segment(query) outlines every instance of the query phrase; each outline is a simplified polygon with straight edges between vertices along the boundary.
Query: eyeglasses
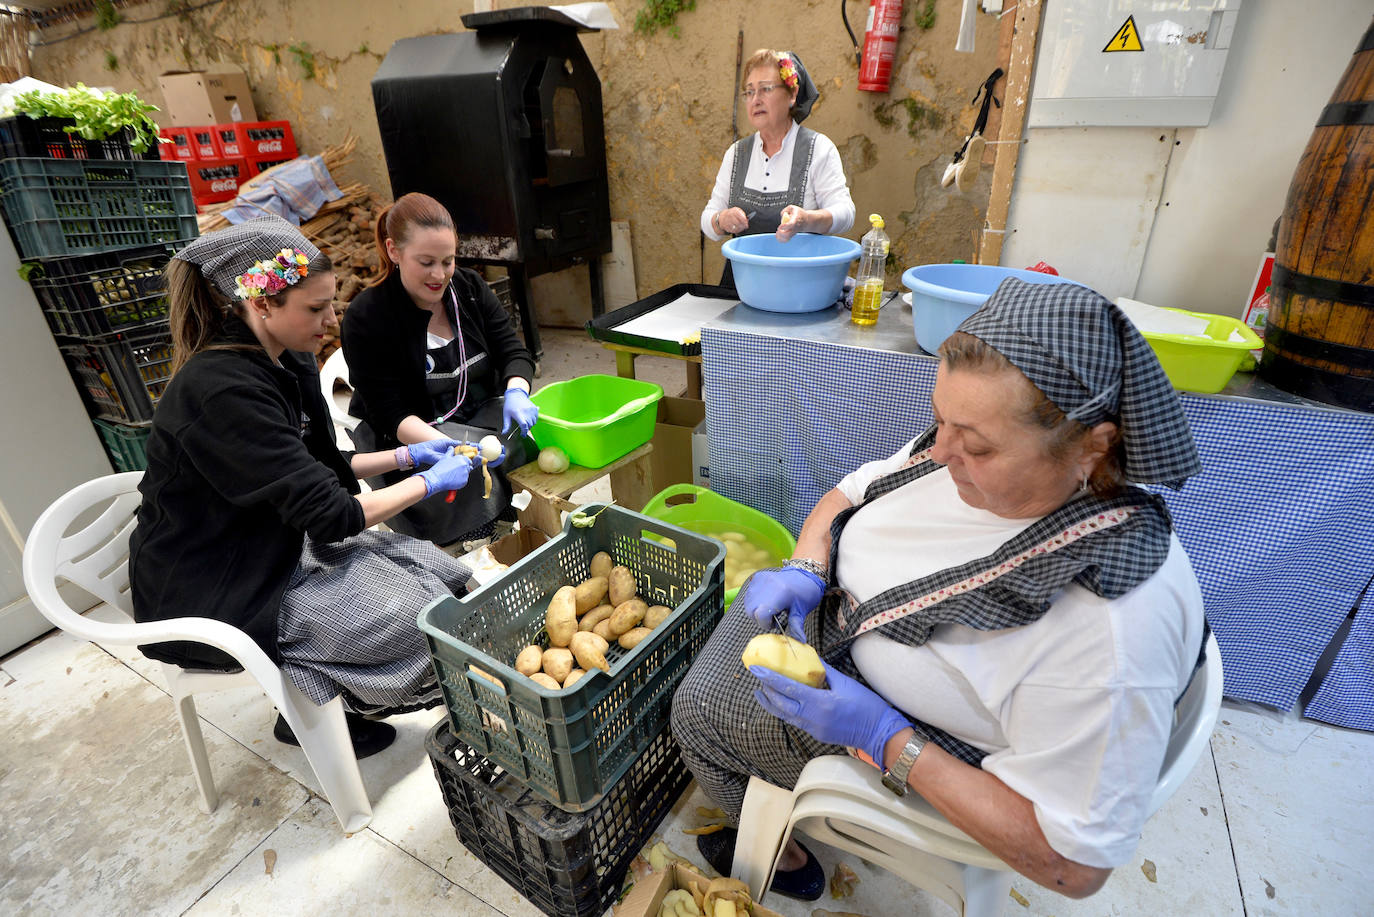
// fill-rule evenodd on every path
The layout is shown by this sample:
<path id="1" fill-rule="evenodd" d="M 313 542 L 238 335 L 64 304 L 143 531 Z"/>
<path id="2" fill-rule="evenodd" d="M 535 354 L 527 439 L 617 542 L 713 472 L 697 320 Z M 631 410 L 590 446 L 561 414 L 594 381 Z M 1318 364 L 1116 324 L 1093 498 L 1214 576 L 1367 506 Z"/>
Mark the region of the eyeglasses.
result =
<path id="1" fill-rule="evenodd" d="M 755 88 L 747 88 L 740 93 L 741 98 L 748 100 L 752 100 L 757 95 L 766 97 L 775 90 L 782 88 L 777 84 L 762 84 Z"/>

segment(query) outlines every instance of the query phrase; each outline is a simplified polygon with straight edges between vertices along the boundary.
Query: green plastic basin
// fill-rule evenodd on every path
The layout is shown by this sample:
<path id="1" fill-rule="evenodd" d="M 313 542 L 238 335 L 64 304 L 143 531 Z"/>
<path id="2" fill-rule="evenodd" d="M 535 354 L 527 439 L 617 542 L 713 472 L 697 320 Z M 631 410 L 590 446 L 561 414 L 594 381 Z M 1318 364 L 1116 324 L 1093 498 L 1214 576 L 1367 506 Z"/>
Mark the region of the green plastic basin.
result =
<path id="1" fill-rule="evenodd" d="M 530 433 L 540 449 L 556 446 L 564 450 L 572 463 L 590 468 L 601 468 L 630 452 L 652 439 L 656 421 L 656 404 L 663 396 L 663 388 L 653 383 L 607 375 L 593 374 L 545 386 L 530 397 L 539 410 L 539 416 Z"/>

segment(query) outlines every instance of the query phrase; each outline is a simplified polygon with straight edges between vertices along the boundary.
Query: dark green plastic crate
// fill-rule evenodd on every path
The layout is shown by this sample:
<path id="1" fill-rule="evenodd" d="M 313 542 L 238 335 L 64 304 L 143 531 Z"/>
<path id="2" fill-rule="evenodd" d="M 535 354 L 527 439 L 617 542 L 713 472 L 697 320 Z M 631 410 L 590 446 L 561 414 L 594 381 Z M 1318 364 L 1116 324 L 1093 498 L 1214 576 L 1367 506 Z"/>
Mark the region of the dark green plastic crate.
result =
<path id="1" fill-rule="evenodd" d="M 118 472 L 141 471 L 146 470 L 147 465 L 146 446 L 151 429 L 151 423 L 131 425 L 93 419 L 93 423 L 104 445 L 114 467 Z"/>
<path id="2" fill-rule="evenodd" d="M 58 345 L 71 373 L 87 403 L 91 416 L 127 423 L 150 421 L 157 403 L 171 378 L 172 345 L 169 327 L 164 321 L 138 330 Z"/>
<path id="3" fill-rule="evenodd" d="M 719 620 L 723 605 L 723 547 L 715 540 L 619 507 L 596 504 L 584 507 L 589 514 L 599 512 L 592 527 L 580 528 L 567 521 L 564 531 L 479 590 L 461 598 L 445 596 L 421 611 L 418 622 L 428 641 L 455 735 L 551 802 L 572 812 L 594 805 L 668 721 L 672 694 Z M 673 607 L 673 614 L 636 647 L 627 651 L 613 642 L 607 652 L 611 672 L 593 670 L 568 689 L 546 690 L 513 669 L 514 658 L 527 644 L 548 645 L 543 626 L 547 606 L 557 588 L 586 579 L 592 555 L 603 550 L 633 572 L 639 593 L 650 603 Z M 492 676 L 499 685 L 475 673 L 474 668 Z"/>
<path id="4" fill-rule="evenodd" d="M 0 202 L 22 258 L 62 257 L 177 241 L 199 236 L 195 207 L 184 163 L 168 161 L 69 160 L 38 158 L 0 159 Z"/>
<path id="5" fill-rule="evenodd" d="M 168 320 L 168 300 L 164 271 L 172 255 L 187 243 L 176 242 L 88 255 L 28 262 L 28 278 L 53 333 L 60 337 L 88 338 L 132 329 Z"/>
<path id="6" fill-rule="evenodd" d="M 469 745 L 454 737 L 448 721 L 440 721 L 428 734 L 426 745 L 453 827 L 460 843 L 539 909 L 554 917 L 599 917 L 619 897 L 629 865 L 692 780 L 669 729 L 663 728 L 642 750 L 625 773 L 592 808 L 580 813 L 566 812 L 538 796 Z"/>

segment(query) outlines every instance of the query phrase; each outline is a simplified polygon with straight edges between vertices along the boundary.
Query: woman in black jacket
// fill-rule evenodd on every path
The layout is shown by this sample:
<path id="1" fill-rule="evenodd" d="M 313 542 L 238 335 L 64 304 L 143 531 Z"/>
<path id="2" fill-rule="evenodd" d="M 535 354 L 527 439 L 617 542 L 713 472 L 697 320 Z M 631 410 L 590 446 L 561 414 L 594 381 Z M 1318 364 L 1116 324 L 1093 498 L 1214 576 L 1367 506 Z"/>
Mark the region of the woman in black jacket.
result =
<path id="1" fill-rule="evenodd" d="M 176 255 L 167 268 L 175 373 L 157 407 L 147 445 L 148 466 L 140 485 L 143 498 L 130 544 L 130 578 L 137 621 L 199 616 L 225 621 L 244 630 L 307 696 L 321 705 L 342 694 L 359 756 L 382 750 L 395 737 L 393 727 L 364 719 L 436 703 L 441 699 L 424 639 L 416 626 L 417 610 L 437 596 L 465 590 L 471 571 L 433 546 L 404 536 L 364 530 L 429 495 L 466 485 L 474 460 L 449 454 L 455 441 L 441 439 L 397 450 L 344 457 L 336 447 L 314 360 L 325 331 L 335 324 L 333 266 L 295 227 L 278 217 L 264 217 L 197 239 Z M 141 647 L 153 659 L 196 668 L 236 667 L 233 658 L 200 644 L 176 642 Z M 356 476 L 423 465 L 392 486 L 360 495 Z M 280 716 L 274 733 L 281 741 L 297 744 Z"/>
<path id="2" fill-rule="evenodd" d="M 533 458 L 533 445 L 525 438 L 539 413 L 528 397 L 534 361 L 516 334 L 507 315 L 480 274 L 456 266 L 456 231 L 450 214 L 437 200 L 424 194 L 412 193 L 403 196 L 378 217 L 376 233 L 383 278 L 352 300 L 343 320 L 342 343 L 354 392 L 349 411 L 363 421 L 352 434 L 360 450 L 381 449 L 447 436 L 470 441 L 498 432 L 507 451 L 506 467 L 518 467 Z M 484 496 L 484 482 L 476 477 L 455 495 L 425 500 L 401 513 L 389 524 L 393 529 L 443 545 L 463 545 L 492 535 L 497 520 L 514 521 L 509 482 L 497 471 L 489 498 Z M 379 483 L 390 484 L 395 474 L 383 474 Z"/>

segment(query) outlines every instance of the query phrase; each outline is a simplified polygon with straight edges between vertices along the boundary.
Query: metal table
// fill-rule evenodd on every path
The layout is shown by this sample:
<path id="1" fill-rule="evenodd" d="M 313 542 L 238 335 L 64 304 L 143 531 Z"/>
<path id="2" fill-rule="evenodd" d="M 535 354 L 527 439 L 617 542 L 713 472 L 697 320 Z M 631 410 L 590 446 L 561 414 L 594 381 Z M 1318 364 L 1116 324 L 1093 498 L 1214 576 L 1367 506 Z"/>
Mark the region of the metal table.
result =
<path id="1" fill-rule="evenodd" d="M 1220 395 L 1180 394 L 1205 466 L 1180 492 L 1161 490 L 1198 576 L 1224 659 L 1227 695 L 1291 710 L 1337 629 L 1358 604 L 1350 633 L 1304 713 L 1338 725 L 1374 730 L 1374 589 L 1364 592 L 1374 576 L 1374 414 L 1344 410 L 1279 391 L 1250 374 L 1238 374 Z M 739 305 L 702 330 L 703 367 L 712 489 L 775 517 L 796 534 L 814 503 L 846 473 L 867 461 L 890 455 L 933 422 L 929 401 L 938 361 L 915 344 L 909 308 L 899 298 L 885 307 L 873 328 L 856 327 L 838 307 L 803 315 L 767 313 Z"/>

